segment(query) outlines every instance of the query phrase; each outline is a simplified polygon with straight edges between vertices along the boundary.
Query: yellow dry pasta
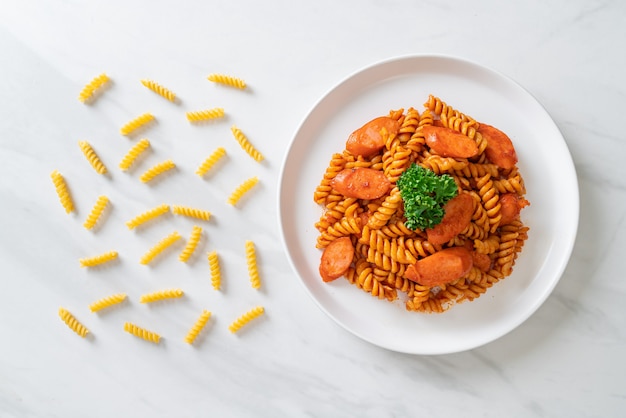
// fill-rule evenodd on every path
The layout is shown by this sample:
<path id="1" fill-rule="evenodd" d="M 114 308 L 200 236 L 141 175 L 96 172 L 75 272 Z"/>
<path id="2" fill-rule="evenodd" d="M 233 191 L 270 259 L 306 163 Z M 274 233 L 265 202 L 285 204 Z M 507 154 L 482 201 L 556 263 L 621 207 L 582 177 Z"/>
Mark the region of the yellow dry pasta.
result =
<path id="1" fill-rule="evenodd" d="M 245 249 L 246 259 L 250 280 L 251 286 L 255 289 L 259 289 L 261 285 L 260 275 L 258 270 L 256 254 L 255 247 L 253 242 L 248 239 L 245 243 Z"/>
<path id="2" fill-rule="evenodd" d="M 255 160 L 255 161 L 260 162 L 264 159 L 264 156 L 253 146 L 245 135 L 237 126 L 234 125 L 230 128 L 233 135 L 243 150 Z"/>
<path id="3" fill-rule="evenodd" d="M 85 221 L 83 225 L 86 229 L 90 230 L 94 228 L 101 216 L 109 201 L 108 197 L 104 195 L 99 196 L 90 213 Z"/>
<path id="4" fill-rule="evenodd" d="M 210 221 L 209 220 L 211 216 L 211 212 L 208 211 L 190 207 L 186 206 L 174 205 L 172 207 L 172 213 L 183 216 L 195 218 L 206 221 Z"/>
<path id="5" fill-rule="evenodd" d="M 175 163 L 171 160 L 167 160 L 160 163 L 155 164 L 155 165 L 147 170 L 140 176 L 140 180 L 144 183 L 150 182 L 156 177 L 166 172 L 175 168 L 176 167 Z"/>
<path id="6" fill-rule="evenodd" d="M 262 306 L 258 306 L 254 308 L 243 314 L 229 325 L 229 329 L 231 333 L 235 333 L 254 319 L 258 317 L 264 313 L 264 309 Z"/>
<path id="7" fill-rule="evenodd" d="M 215 107 L 215 108 L 203 110 L 186 112 L 186 118 L 191 122 L 200 122 L 207 121 L 215 119 L 223 118 L 225 116 L 225 112 L 223 108 L 219 107 Z"/>
<path id="8" fill-rule="evenodd" d="M 110 78 L 104 73 L 102 73 L 92 79 L 89 83 L 84 86 L 79 95 L 78 100 L 86 104 L 94 101 L 98 94 L 102 91 L 101 89 L 110 82 Z"/>
<path id="9" fill-rule="evenodd" d="M 132 230 L 133 229 L 168 212 L 169 212 L 170 208 L 168 204 L 163 204 L 148 210 L 138 215 L 129 221 L 126 222 L 127 227 Z"/>
<path id="10" fill-rule="evenodd" d="M 161 240 L 146 252 L 140 259 L 140 263 L 146 265 L 148 264 L 161 253 L 177 241 L 182 238 L 180 234 L 176 231 L 175 231 L 170 234 Z"/>
<path id="11" fill-rule="evenodd" d="M 137 337 L 156 344 L 160 343 L 160 335 L 154 332 L 153 332 L 129 322 L 124 322 L 124 330 L 129 333 Z"/>
<path id="12" fill-rule="evenodd" d="M 128 122 L 120 129 L 121 134 L 127 136 L 131 135 L 140 129 L 145 127 L 156 119 L 151 113 L 145 113 Z"/>
<path id="13" fill-rule="evenodd" d="M 212 154 L 203 161 L 196 171 L 196 174 L 201 177 L 202 177 L 222 158 L 226 155 L 226 150 L 222 147 L 218 147 Z"/>
<path id="14" fill-rule="evenodd" d="M 67 326 L 80 336 L 84 338 L 90 331 L 75 318 L 73 314 L 64 308 L 60 307 L 58 313 L 61 319 L 65 322 Z"/>
<path id="15" fill-rule="evenodd" d="M 142 79 L 141 82 L 144 86 L 171 102 L 176 102 L 176 97 L 175 93 L 161 85 L 152 80 Z"/>
<path id="16" fill-rule="evenodd" d="M 79 260 L 81 267 L 92 267 L 100 265 L 118 259 L 118 251 L 110 251 L 102 254 L 87 258 L 83 258 Z"/>
<path id="17" fill-rule="evenodd" d="M 78 144 L 81 150 L 91 165 L 97 173 L 102 174 L 107 174 L 107 169 L 101 160 L 95 152 L 90 144 L 86 141 L 79 141 Z"/>
<path id="18" fill-rule="evenodd" d="M 121 303 L 126 299 L 127 295 L 123 293 L 117 293 L 119 294 L 114 294 L 100 299 L 90 304 L 89 308 L 91 312 L 97 312 L 106 308 L 108 308 Z"/>
<path id="19" fill-rule="evenodd" d="M 211 274 L 211 279 L 212 287 L 216 290 L 220 290 L 221 286 L 221 272 L 218 255 L 216 251 L 211 251 L 207 256 Z"/>
<path id="20" fill-rule="evenodd" d="M 258 178 L 255 176 L 246 180 L 237 187 L 228 198 L 228 203 L 234 206 L 243 196 L 245 194 L 251 190 L 258 182 Z"/>
<path id="21" fill-rule="evenodd" d="M 211 312 L 207 310 L 203 310 L 201 314 L 187 334 L 184 340 L 189 344 L 192 344 L 206 325 L 209 320 L 211 316 Z"/>
<path id="22" fill-rule="evenodd" d="M 148 139 L 143 138 L 130 148 L 119 164 L 120 169 L 124 171 L 128 170 L 130 168 L 143 152 L 144 152 L 150 147 L 150 143 Z"/>
<path id="23" fill-rule="evenodd" d="M 162 290 L 142 295 L 141 294 L 140 301 L 142 303 L 151 303 L 168 299 L 181 298 L 185 293 L 180 289 L 168 289 L 166 290 Z"/>
<path id="24" fill-rule="evenodd" d="M 55 169 L 50 175 L 56 190 L 59 199 L 67 214 L 74 211 L 74 205 L 66 182 L 64 178 L 60 172 Z"/>
<path id="25" fill-rule="evenodd" d="M 223 74 L 211 74 L 207 77 L 209 81 L 241 89 L 245 89 L 246 85 L 245 81 L 239 78 Z"/>
<path id="26" fill-rule="evenodd" d="M 182 251 L 179 256 L 179 260 L 182 262 L 186 262 L 190 259 L 194 252 L 201 238 L 202 232 L 202 228 L 198 226 L 194 226 L 191 233 L 190 237 L 186 245 Z"/>

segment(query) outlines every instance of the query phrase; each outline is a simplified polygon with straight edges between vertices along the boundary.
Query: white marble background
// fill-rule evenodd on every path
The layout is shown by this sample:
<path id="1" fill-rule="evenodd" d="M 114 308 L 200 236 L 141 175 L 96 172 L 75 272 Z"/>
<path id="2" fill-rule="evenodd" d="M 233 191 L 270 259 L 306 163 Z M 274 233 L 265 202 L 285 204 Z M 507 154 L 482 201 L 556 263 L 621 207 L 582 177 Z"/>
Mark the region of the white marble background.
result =
<path id="1" fill-rule="evenodd" d="M 392 1 L 118 1 L 0 1 L 0 417 L 142 417 L 267 416 L 398 417 L 409 416 L 614 417 L 626 415 L 626 285 L 624 273 L 626 194 L 624 107 L 626 96 L 626 3 L 620 0 L 596 1 Z M 398 354 L 373 346 L 344 331 L 317 308 L 294 277 L 280 244 L 276 206 L 279 166 L 296 127 L 317 99 L 341 78 L 378 60 L 414 53 L 456 54 L 501 71 L 527 88 L 545 106 L 565 136 L 578 172 L 581 201 L 579 234 L 570 263 L 551 297 L 527 322 L 503 338 L 469 352 L 431 357 Z M 222 250 L 226 289 L 219 293 L 210 289 L 206 260 L 197 259 L 185 266 L 170 255 L 151 269 L 134 262 L 149 245 L 175 228 L 185 237 L 193 224 L 175 216 L 135 234 L 125 230 L 124 222 L 142 210 L 161 203 L 211 206 L 215 219 L 206 225 L 203 251 L 214 248 Z M 136 187 L 137 172 L 125 175 L 114 166 L 131 143 L 117 133 L 121 124 L 149 108 L 160 120 L 148 136 L 155 145 L 145 164 L 170 156 L 181 165 L 178 171 L 153 187 Z M 247 280 L 242 242 L 247 238 L 256 241 L 264 288 L 258 293 L 235 279 Z M 196 163 L 218 144 L 226 144 L 230 157 L 213 179 L 202 181 L 193 174 Z M 84 83 L 104 70 L 115 80 L 111 89 L 91 107 L 75 100 Z M 228 122 L 210 127 L 192 127 L 184 119 L 184 111 L 221 105 L 230 112 Z M 94 234 L 80 226 L 98 194 L 108 194 L 114 205 L 105 226 Z M 48 176 L 56 168 L 68 177 L 79 211 L 74 217 L 64 214 Z M 116 242 L 123 257 L 115 268 L 86 271 L 78 267 L 78 257 L 107 250 Z M 236 211 L 221 202 L 240 180 L 258 174 L 261 183 L 247 204 Z M 232 123 L 238 124 L 266 156 L 266 163 L 257 165 L 226 138 Z M 185 300 L 147 308 L 136 301 L 140 294 L 163 287 L 182 287 L 187 293 Z M 257 303 L 266 306 L 267 315 L 241 335 L 232 336 L 225 328 L 235 316 Z M 129 305 L 102 315 L 89 314 L 87 303 L 120 289 L 130 295 Z M 98 176 L 87 166 L 75 142 L 87 138 L 112 168 L 109 177 Z M 188 347 L 181 339 L 202 308 L 209 306 L 215 315 L 197 347 Z M 121 324 L 128 319 L 164 333 L 164 343 L 155 347 L 121 332 Z M 216 88 L 204 79 L 211 72 L 235 73 L 251 83 L 248 93 Z M 151 77 L 176 91 L 184 102 L 175 106 L 149 93 L 137 80 Z M 62 304 L 94 332 L 94 338 L 83 340 L 67 329 L 56 314 Z"/>

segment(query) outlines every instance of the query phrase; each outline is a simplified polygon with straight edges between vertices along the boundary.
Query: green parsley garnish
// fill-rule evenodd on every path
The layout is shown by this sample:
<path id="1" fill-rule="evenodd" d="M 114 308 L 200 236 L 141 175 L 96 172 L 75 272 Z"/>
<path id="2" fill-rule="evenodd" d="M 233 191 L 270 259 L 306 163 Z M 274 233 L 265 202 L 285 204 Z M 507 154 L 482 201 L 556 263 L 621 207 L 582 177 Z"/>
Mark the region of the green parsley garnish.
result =
<path id="1" fill-rule="evenodd" d="M 404 213 L 406 219 L 405 225 L 411 230 L 431 228 L 442 221 L 444 214 L 443 206 L 451 199 L 457 195 L 457 187 L 453 178 L 447 174 L 439 175 L 414 163 L 406 170 L 405 170 L 397 181 L 397 185 L 400 191 L 404 204 Z"/>

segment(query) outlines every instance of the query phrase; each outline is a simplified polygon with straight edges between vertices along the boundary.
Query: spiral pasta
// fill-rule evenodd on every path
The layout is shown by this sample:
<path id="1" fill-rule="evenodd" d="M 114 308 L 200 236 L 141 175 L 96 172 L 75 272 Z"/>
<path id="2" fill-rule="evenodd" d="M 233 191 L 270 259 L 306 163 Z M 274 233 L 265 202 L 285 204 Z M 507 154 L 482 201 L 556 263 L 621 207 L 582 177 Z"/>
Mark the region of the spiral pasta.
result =
<path id="1" fill-rule="evenodd" d="M 185 337 L 185 342 L 189 344 L 193 344 L 193 343 L 206 325 L 209 320 L 211 316 L 211 312 L 207 310 L 203 310 L 201 314 L 196 321 Z"/>
<path id="2" fill-rule="evenodd" d="M 222 147 L 217 147 L 212 154 L 203 161 L 196 171 L 196 174 L 201 177 L 202 177 L 221 159 L 226 155 L 226 150 Z"/>
<path id="3" fill-rule="evenodd" d="M 88 335 L 90 331 L 82 324 L 76 319 L 74 315 L 64 308 L 60 307 L 58 313 L 60 317 L 65 324 L 78 335 L 84 338 Z"/>
<path id="4" fill-rule="evenodd" d="M 215 107 L 210 109 L 195 111 L 186 112 L 186 117 L 188 121 L 193 122 L 202 122 L 225 117 L 225 112 L 223 108 L 219 107 Z"/>
<path id="5" fill-rule="evenodd" d="M 117 293 L 119 294 L 114 294 L 100 299 L 90 304 L 89 308 L 91 312 L 97 312 L 104 309 L 117 305 L 123 302 L 127 297 L 127 295 L 123 293 Z"/>
<path id="6" fill-rule="evenodd" d="M 94 101 L 106 85 L 110 82 L 110 78 L 104 73 L 102 73 L 92 79 L 89 83 L 85 85 L 79 94 L 78 98 L 82 103 L 88 104 Z"/>
<path id="7" fill-rule="evenodd" d="M 216 251 L 213 251 L 208 253 L 207 257 L 210 269 L 211 277 L 211 281 L 212 287 L 216 290 L 220 290 L 221 286 L 221 270 L 218 255 Z"/>
<path id="8" fill-rule="evenodd" d="M 265 313 L 264 307 L 260 306 L 251 309 L 245 313 L 240 316 L 234 321 L 228 327 L 231 333 L 235 333 L 239 331 L 243 327 L 249 323 L 254 319 L 258 318 L 260 316 Z"/>
<path id="9" fill-rule="evenodd" d="M 191 233 L 190 237 L 186 245 L 182 251 L 179 256 L 179 260 L 182 262 L 186 262 L 190 259 L 194 252 L 201 238 L 202 228 L 198 226 L 194 226 Z"/>
<path id="10" fill-rule="evenodd" d="M 223 74 L 211 74 L 207 77 L 209 81 L 241 89 L 245 89 L 246 85 L 245 81 L 239 78 Z"/>
<path id="11" fill-rule="evenodd" d="M 172 211 L 174 214 L 188 217 L 195 218 L 200 220 L 209 221 L 211 217 L 211 212 L 209 211 L 191 207 L 178 205 L 172 205 Z"/>
<path id="12" fill-rule="evenodd" d="M 245 243 L 245 247 L 246 261 L 248 269 L 251 286 L 255 289 L 259 289 L 261 285 L 260 275 L 258 269 L 256 253 L 255 247 L 253 242 L 248 239 Z"/>
<path id="13" fill-rule="evenodd" d="M 258 178 L 255 176 L 246 180 L 237 187 L 231 194 L 228 199 L 228 203 L 233 206 L 237 204 L 241 198 L 253 188 L 258 182 Z"/>
<path id="14" fill-rule="evenodd" d="M 130 322 L 124 322 L 124 331 L 125 331 L 137 337 L 152 343 L 159 344 L 161 337 L 160 335 L 154 332 L 138 326 Z"/>
<path id="15" fill-rule="evenodd" d="M 246 136 L 237 126 L 233 125 L 231 128 L 231 133 L 232 131 L 234 137 L 237 141 L 243 150 L 257 162 L 261 162 L 264 158 L 264 157 L 250 142 Z"/>
<path id="16" fill-rule="evenodd" d="M 158 242 L 145 253 L 140 259 L 140 263 L 146 265 L 152 261 L 160 254 L 175 243 L 177 241 L 183 237 L 179 234 L 176 230 Z"/>
<path id="17" fill-rule="evenodd" d="M 185 293 L 180 289 L 165 289 L 167 290 L 162 290 L 150 293 L 144 294 L 140 296 L 140 303 L 151 303 L 164 300 L 169 299 L 181 298 Z"/>
<path id="18" fill-rule="evenodd" d="M 128 122 L 120 128 L 120 133 L 125 136 L 130 136 L 142 129 L 146 127 L 154 121 L 155 121 L 155 117 L 150 113 L 145 113 Z"/>
<path id="19" fill-rule="evenodd" d="M 140 179 L 143 183 L 147 183 L 151 181 L 158 176 L 172 169 L 176 168 L 176 164 L 172 160 L 168 160 L 158 163 L 153 166 L 145 171 L 140 177 Z"/>
<path id="20" fill-rule="evenodd" d="M 57 170 L 53 170 L 50 176 L 54 185 L 60 202 L 67 213 L 71 213 L 75 210 L 73 201 L 66 182 L 62 174 Z"/>
<path id="21" fill-rule="evenodd" d="M 128 229 L 134 229 L 156 218 L 169 212 L 170 210 L 170 206 L 166 204 L 163 204 L 145 211 L 136 216 L 132 219 L 126 222 Z"/>
<path id="22" fill-rule="evenodd" d="M 170 90 L 159 84 L 154 81 L 146 79 L 142 79 L 141 82 L 144 86 L 166 99 L 171 102 L 176 102 L 176 94 Z"/>
<path id="23" fill-rule="evenodd" d="M 81 150 L 88 161 L 97 173 L 102 174 L 106 174 L 108 170 L 101 160 L 95 152 L 90 144 L 86 141 L 79 141 L 78 144 Z"/>
<path id="24" fill-rule="evenodd" d="M 110 251 L 102 254 L 87 258 L 83 258 L 79 260 L 81 267 L 93 267 L 118 259 L 118 251 Z"/>
<path id="25" fill-rule="evenodd" d="M 94 228 L 99 220 L 107 205 L 109 201 L 108 197 L 104 195 L 99 196 L 90 213 L 85 221 L 83 225 L 86 229 L 90 230 Z"/>
<path id="26" fill-rule="evenodd" d="M 146 150 L 150 147 L 150 143 L 148 139 L 143 138 L 130 148 L 119 164 L 119 168 L 124 171 L 128 170 Z"/>

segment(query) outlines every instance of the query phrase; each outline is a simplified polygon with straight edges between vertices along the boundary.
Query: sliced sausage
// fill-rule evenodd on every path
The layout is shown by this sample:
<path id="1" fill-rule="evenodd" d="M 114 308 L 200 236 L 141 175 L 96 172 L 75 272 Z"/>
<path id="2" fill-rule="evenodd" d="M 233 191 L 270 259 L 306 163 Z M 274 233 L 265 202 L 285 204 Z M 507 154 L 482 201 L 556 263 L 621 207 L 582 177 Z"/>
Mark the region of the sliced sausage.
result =
<path id="1" fill-rule="evenodd" d="M 492 261 L 488 254 L 477 253 L 476 251 L 472 251 L 473 266 L 477 267 L 481 272 L 487 272 L 491 269 Z"/>
<path id="2" fill-rule="evenodd" d="M 518 218 L 520 213 L 523 208 L 529 204 L 527 200 L 518 196 L 517 194 L 513 193 L 505 193 L 500 196 L 501 211 L 500 212 L 501 216 L 500 225 L 505 225 L 509 224 Z"/>
<path id="3" fill-rule="evenodd" d="M 440 251 L 419 260 L 415 264 L 411 265 L 407 268 L 404 276 L 408 279 L 424 286 L 437 286 L 452 282 L 468 274 L 473 266 L 473 260 L 471 252 L 463 247 L 452 247 Z"/>
<path id="4" fill-rule="evenodd" d="M 426 229 L 426 232 L 428 241 L 435 245 L 446 243 L 464 230 L 469 224 L 473 215 L 474 201 L 472 197 L 466 193 L 460 193 L 445 204 L 444 209 L 445 212 L 441 223 L 437 224 L 432 228 Z"/>
<path id="5" fill-rule="evenodd" d="M 354 249 L 350 237 L 342 237 L 334 240 L 325 248 L 322 254 L 319 268 L 320 276 L 324 282 L 328 282 L 337 279 L 346 273 L 352 262 L 354 255 Z"/>
<path id="6" fill-rule="evenodd" d="M 487 146 L 485 149 L 485 154 L 490 161 L 499 167 L 505 169 L 511 169 L 518 161 L 514 146 L 510 138 L 505 133 L 494 127 L 486 124 L 481 123 L 477 131 L 480 133 L 487 142 Z"/>
<path id="7" fill-rule="evenodd" d="M 444 157 L 463 158 L 470 158 L 476 156 L 479 152 L 478 147 L 475 141 L 464 134 L 448 128 L 436 126 L 427 126 L 422 126 L 422 131 L 427 145 L 438 154 Z"/>
<path id="8" fill-rule="evenodd" d="M 345 169 L 339 172 L 331 181 L 331 186 L 338 192 L 347 197 L 371 200 L 384 196 L 392 187 L 392 183 L 388 180 L 383 171 L 368 168 L 358 167 L 360 168 Z"/>
<path id="9" fill-rule="evenodd" d="M 360 156 L 368 157 L 377 154 L 385 145 L 385 139 L 381 136 L 381 131 L 384 127 L 390 135 L 396 135 L 400 128 L 399 121 L 389 117 L 377 117 L 353 132 L 349 137 L 346 143 L 346 149 L 352 154 L 356 156 Z"/>

